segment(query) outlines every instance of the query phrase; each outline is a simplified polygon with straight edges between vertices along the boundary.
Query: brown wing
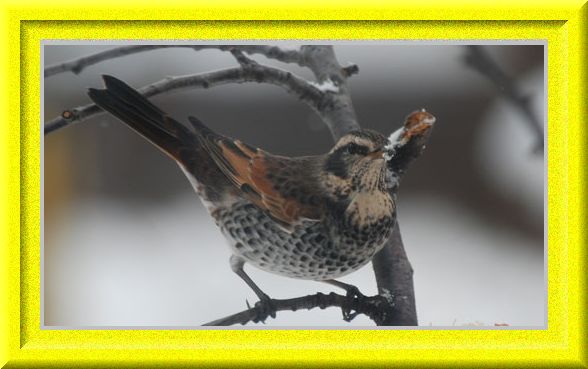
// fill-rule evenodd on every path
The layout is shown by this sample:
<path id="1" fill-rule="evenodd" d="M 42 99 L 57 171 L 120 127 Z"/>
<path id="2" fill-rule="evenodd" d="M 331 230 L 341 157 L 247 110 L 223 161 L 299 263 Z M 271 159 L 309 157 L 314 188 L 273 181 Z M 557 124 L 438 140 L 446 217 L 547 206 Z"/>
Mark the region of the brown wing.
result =
<path id="1" fill-rule="evenodd" d="M 218 135 L 215 138 L 205 137 L 202 143 L 220 169 L 243 196 L 260 208 L 264 210 L 275 220 L 287 229 L 301 220 L 319 220 L 322 213 L 316 202 L 305 201 L 308 186 L 302 183 L 308 181 L 308 176 L 299 172 L 306 167 L 297 163 L 297 159 L 275 156 L 237 140 L 233 141 Z"/>

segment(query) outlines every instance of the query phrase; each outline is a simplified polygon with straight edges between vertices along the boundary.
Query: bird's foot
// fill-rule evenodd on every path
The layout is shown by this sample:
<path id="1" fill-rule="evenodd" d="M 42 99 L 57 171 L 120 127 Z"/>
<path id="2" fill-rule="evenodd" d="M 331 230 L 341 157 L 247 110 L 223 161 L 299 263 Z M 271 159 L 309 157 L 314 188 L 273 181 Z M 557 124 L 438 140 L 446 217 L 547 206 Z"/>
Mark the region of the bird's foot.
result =
<path id="1" fill-rule="evenodd" d="M 346 322 L 352 321 L 359 313 L 356 311 L 352 311 L 355 303 L 360 303 L 367 297 L 361 293 L 358 288 L 352 285 L 346 285 L 345 290 L 347 291 L 345 303 L 341 306 L 343 318 Z"/>
<path id="2" fill-rule="evenodd" d="M 251 320 L 255 323 L 261 322 L 265 324 L 265 320 L 269 317 L 276 318 L 276 313 L 277 311 L 272 299 L 266 295 L 260 296 L 260 300 L 252 307 L 255 309 L 257 316 Z M 251 309 L 251 307 L 247 301 L 248 308 Z"/>

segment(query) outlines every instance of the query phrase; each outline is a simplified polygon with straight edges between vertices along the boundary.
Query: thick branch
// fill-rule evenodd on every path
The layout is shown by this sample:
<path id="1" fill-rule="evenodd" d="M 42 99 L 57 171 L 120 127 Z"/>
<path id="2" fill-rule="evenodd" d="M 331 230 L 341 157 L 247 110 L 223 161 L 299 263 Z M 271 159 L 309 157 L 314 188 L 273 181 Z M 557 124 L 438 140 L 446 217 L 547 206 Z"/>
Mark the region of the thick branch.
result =
<path id="1" fill-rule="evenodd" d="M 475 45 L 467 46 L 467 53 L 465 57 L 466 64 L 473 68 L 489 79 L 496 87 L 498 91 L 523 113 L 526 118 L 529 125 L 536 137 L 536 144 L 534 150 L 536 152 L 543 152 L 544 148 L 544 139 L 543 124 L 535 114 L 530 103 L 530 96 L 523 94 L 519 89 L 514 79 L 501 69 L 499 65 L 489 56 L 482 46 Z"/>
<path id="2" fill-rule="evenodd" d="M 399 226 L 397 213 L 397 219 L 390 238 L 384 248 L 378 252 L 372 260 L 372 264 L 376 277 L 379 293 L 384 296 L 393 296 L 395 305 L 383 306 L 389 310 L 382 325 L 405 326 L 412 326 L 417 325 L 417 318 L 414 293 L 413 278 L 413 271 L 404 249 Z M 426 111 L 422 110 L 410 114 L 402 127 L 390 135 L 389 142 L 385 149 L 385 155 L 388 159 L 387 165 L 392 177 L 390 190 L 395 198 L 398 190 L 398 184 L 406 170 L 413 161 L 421 155 L 428 140 L 436 119 Z"/>
<path id="3" fill-rule="evenodd" d="M 58 64 L 46 67 L 44 73 L 44 78 L 70 71 L 77 75 L 87 67 L 104 61 L 147 51 L 165 48 L 190 48 L 195 50 L 212 49 L 216 49 L 226 51 L 234 49 L 238 49 L 250 54 L 260 54 L 272 59 L 288 63 L 296 63 L 302 66 L 305 66 L 298 50 L 294 49 L 283 49 L 277 46 L 261 45 L 132 45 L 130 46 L 123 46 L 107 50 Z"/>
<path id="4" fill-rule="evenodd" d="M 295 311 L 303 309 L 309 310 L 318 307 L 322 309 L 329 307 L 341 307 L 343 310 L 348 309 L 350 313 L 347 320 L 352 320 L 357 314 L 363 314 L 378 323 L 384 322 L 390 318 L 386 315 L 391 312 L 383 306 L 394 305 L 384 297 L 379 295 L 368 297 L 364 296 L 356 297 L 352 299 L 335 293 L 331 293 L 327 295 L 320 293 L 316 293 L 318 294 L 288 299 L 272 299 L 271 302 L 276 311 Z M 254 322 L 263 321 L 265 318 L 257 307 L 253 307 L 235 314 L 204 324 L 204 326 L 227 326 L 237 324 L 245 324 L 249 322 Z"/>
<path id="5" fill-rule="evenodd" d="M 378 289 L 380 295 L 393 297 L 394 305 L 382 306 L 389 309 L 389 313 L 385 315 L 381 325 L 390 326 L 418 326 L 413 281 L 413 270 L 406 254 L 401 236 L 399 225 L 397 221 L 387 245 L 375 255 L 372 261 L 372 265 L 376 276 Z"/>
<path id="6" fill-rule="evenodd" d="M 349 132 L 360 128 L 353 105 L 349 89 L 347 84 L 348 70 L 342 67 L 337 60 L 332 46 L 303 46 L 300 51 L 306 66 L 312 70 L 316 78 L 319 83 L 331 83 L 337 87 L 338 91 L 333 93 L 332 105 L 324 109 L 322 117 L 324 121 L 330 129 L 335 141 Z"/>
<path id="7" fill-rule="evenodd" d="M 174 90 L 193 88 L 207 88 L 232 83 L 242 83 L 251 82 L 272 84 L 281 87 L 290 93 L 294 95 L 318 112 L 329 98 L 324 93 L 301 78 L 291 73 L 278 68 L 263 66 L 256 63 L 246 67 L 226 69 L 208 73 L 168 78 L 139 89 L 144 96 L 150 97 Z M 60 116 L 46 123 L 44 131 L 47 134 L 70 124 L 80 122 L 103 112 L 95 104 L 89 104 L 84 106 L 67 110 Z"/>

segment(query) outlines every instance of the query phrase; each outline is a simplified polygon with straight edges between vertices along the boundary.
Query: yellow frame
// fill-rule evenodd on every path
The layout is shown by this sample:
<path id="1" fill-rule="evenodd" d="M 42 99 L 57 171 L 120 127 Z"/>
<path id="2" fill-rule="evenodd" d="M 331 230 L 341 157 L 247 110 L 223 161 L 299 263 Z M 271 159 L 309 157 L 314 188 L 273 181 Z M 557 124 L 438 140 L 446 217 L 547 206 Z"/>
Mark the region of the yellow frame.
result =
<path id="1" fill-rule="evenodd" d="M 454 1 L 451 8 L 441 9 L 439 3 L 429 2 L 408 5 L 386 5 L 377 0 L 362 1 L 361 5 L 330 0 L 319 9 L 314 2 L 306 0 L 296 5 L 276 5 L 264 0 L 245 5 L 237 1 L 206 1 L 196 4 L 190 1 L 171 0 L 158 7 L 141 2 L 136 10 L 131 2 L 106 0 L 90 5 L 75 1 L 57 0 L 48 4 L 4 2 L 0 6 L 2 30 L 0 104 L 0 142 L 2 166 L 1 177 L 0 267 L 1 329 L 0 366 L 16 367 L 115 366 L 246 366 L 321 365 L 360 366 L 390 363 L 413 367 L 438 366 L 588 367 L 586 325 L 587 285 L 582 275 L 588 268 L 587 260 L 584 204 L 586 183 L 586 125 L 588 93 L 587 66 L 588 5 L 584 1 L 560 1 L 555 5 L 540 1 L 494 1 L 485 6 L 464 1 Z M 250 39 L 466 39 L 547 40 L 548 49 L 548 330 L 314 330 L 40 330 L 40 323 L 40 40 L 48 39 L 241 39 Z M 253 20 L 275 20 L 270 22 L 228 21 L 232 19 Z M 274 21 L 300 18 L 307 21 Z M 201 21 L 179 22 L 188 18 Z M 355 21 L 324 21 L 350 19 Z"/>

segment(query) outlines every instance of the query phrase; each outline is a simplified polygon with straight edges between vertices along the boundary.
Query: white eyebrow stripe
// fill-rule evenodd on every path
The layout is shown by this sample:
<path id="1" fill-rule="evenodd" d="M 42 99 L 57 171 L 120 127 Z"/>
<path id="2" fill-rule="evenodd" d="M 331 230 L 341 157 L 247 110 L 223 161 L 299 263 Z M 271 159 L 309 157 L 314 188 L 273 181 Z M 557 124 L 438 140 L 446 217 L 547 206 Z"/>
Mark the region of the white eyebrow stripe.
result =
<path id="1" fill-rule="evenodd" d="M 373 146 L 373 143 L 370 141 L 360 137 L 354 137 L 354 140 L 353 140 L 356 144 L 370 148 Z"/>
<path id="2" fill-rule="evenodd" d="M 366 147 L 370 152 L 374 150 L 375 150 L 375 143 L 368 139 L 364 137 L 360 137 L 353 135 L 348 135 L 341 138 L 341 140 L 333 147 L 332 151 L 334 151 L 347 145 L 351 143 L 354 143 L 358 145 Z"/>

